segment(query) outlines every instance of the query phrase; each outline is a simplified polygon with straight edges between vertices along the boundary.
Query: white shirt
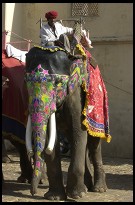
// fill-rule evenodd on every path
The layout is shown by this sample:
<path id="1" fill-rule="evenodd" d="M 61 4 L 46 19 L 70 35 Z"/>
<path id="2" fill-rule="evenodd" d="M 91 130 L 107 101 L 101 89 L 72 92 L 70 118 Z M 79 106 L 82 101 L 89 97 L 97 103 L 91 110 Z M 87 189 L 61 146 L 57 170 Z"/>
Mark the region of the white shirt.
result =
<path id="1" fill-rule="evenodd" d="M 54 41 L 53 42 L 56 40 L 58 40 L 61 34 L 72 34 L 73 32 L 73 28 L 65 27 L 60 23 L 58 22 L 53 23 L 55 24 L 55 29 L 56 37 L 54 34 L 54 32 L 53 32 L 51 27 L 47 24 L 42 27 L 41 26 L 40 32 L 41 42 L 41 46 L 46 46 L 44 45 L 48 42 Z"/>
<path id="2" fill-rule="evenodd" d="M 52 28 L 48 25 L 50 24 L 47 24 L 41 27 L 40 32 L 41 42 L 41 46 L 43 46 L 44 47 L 47 43 L 52 41 L 53 42 L 59 39 L 60 35 L 63 34 L 72 34 L 73 32 L 73 28 L 66 27 L 61 24 L 62 23 L 57 22 L 53 23 L 55 24 L 55 31 L 56 35 L 55 37 L 53 30 L 52 32 Z M 89 37 L 86 36 L 86 31 L 84 30 L 82 30 L 82 35 L 86 37 L 85 38 L 89 45 L 91 45 L 91 40 L 87 38 Z"/>

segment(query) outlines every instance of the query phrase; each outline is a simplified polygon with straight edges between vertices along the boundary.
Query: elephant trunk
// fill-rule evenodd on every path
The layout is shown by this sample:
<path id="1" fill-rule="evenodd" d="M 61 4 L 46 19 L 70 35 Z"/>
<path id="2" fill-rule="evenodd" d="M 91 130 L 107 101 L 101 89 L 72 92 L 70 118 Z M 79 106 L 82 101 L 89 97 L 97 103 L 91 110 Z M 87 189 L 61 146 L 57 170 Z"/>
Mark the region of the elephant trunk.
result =
<path id="1" fill-rule="evenodd" d="M 56 126 L 55 111 L 50 117 L 50 118 L 45 120 L 42 124 L 41 127 L 38 127 L 38 132 L 36 129 L 36 133 L 33 129 L 34 141 L 35 152 L 34 161 L 34 166 L 33 177 L 31 187 L 31 193 L 33 196 L 36 192 L 37 194 L 37 189 L 39 184 L 40 178 L 41 180 L 41 175 L 43 167 L 43 164 L 42 153 L 45 147 L 45 139 L 47 127 L 47 123 L 49 126 L 49 141 L 48 145 L 46 149 L 46 153 L 49 154 L 51 154 L 53 150 L 55 142 L 56 136 Z M 27 137 L 27 152 L 30 152 L 32 148 L 32 141 L 28 141 Z M 28 121 L 28 126 L 31 126 L 31 119 L 29 116 Z M 33 131 L 30 128 L 28 129 L 29 133 Z M 49 123 L 48 121 L 49 119 Z"/>
<path id="2" fill-rule="evenodd" d="M 31 187 L 30 193 L 31 191 L 32 196 L 37 193 L 37 189 L 40 181 L 41 179 L 42 172 L 44 167 L 43 165 L 44 163 L 43 154 L 45 146 L 46 136 L 47 125 L 48 123 L 48 118 L 43 118 L 42 122 L 38 123 L 39 121 L 39 117 L 37 117 L 39 115 L 36 115 L 36 121 L 34 123 L 32 120 L 32 127 L 34 142 L 34 166 L 32 182 Z M 40 116 L 41 118 L 41 115 Z M 33 119 L 33 116 L 32 117 Z"/>

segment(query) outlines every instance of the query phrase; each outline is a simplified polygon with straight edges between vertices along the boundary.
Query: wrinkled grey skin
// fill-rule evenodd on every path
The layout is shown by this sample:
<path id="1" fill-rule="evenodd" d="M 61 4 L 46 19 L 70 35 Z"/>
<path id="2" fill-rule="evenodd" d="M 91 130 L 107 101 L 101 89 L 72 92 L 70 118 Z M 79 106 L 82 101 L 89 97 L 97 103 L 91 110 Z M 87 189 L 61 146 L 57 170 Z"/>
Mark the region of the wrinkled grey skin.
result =
<path id="1" fill-rule="evenodd" d="M 47 167 L 47 174 L 49 182 L 49 188 L 48 192 L 44 196 L 45 198 L 51 200 L 64 200 L 68 197 L 66 196 L 76 199 L 80 197 L 84 197 L 87 191 L 104 192 L 107 188 L 105 179 L 105 175 L 103 167 L 101 149 L 101 142 L 100 138 L 89 136 L 84 125 L 82 123 L 83 118 L 82 111 L 84 106 L 85 100 L 85 94 L 81 86 L 77 86 L 73 94 L 66 98 L 61 108 L 56 112 L 57 120 L 57 126 L 62 125 L 64 130 L 66 125 L 68 134 L 67 135 L 69 142 L 71 146 L 71 160 L 70 165 L 68 171 L 67 184 L 64 188 L 61 166 L 60 147 L 59 138 L 57 138 L 55 146 L 53 152 L 50 156 L 44 152 L 44 156 Z M 67 64 L 65 53 L 61 51 L 53 53 L 52 58 L 50 53 L 40 50 L 41 49 L 32 48 L 29 52 L 26 57 L 26 71 L 31 72 L 32 68 L 35 68 L 39 63 L 44 62 L 48 65 L 46 69 L 52 70 L 55 74 L 55 69 L 59 68 L 58 72 L 60 73 L 64 68 L 63 64 L 65 64 L 65 68 L 66 69 Z M 90 160 L 92 161 L 94 168 L 94 177 L 92 180 L 91 171 L 91 165 Z M 61 59 L 60 62 L 60 67 L 53 58 L 59 59 L 59 54 Z M 53 65 L 54 67 L 49 69 L 49 65 Z M 34 184 L 39 182 L 33 181 Z M 47 64 L 48 58 L 50 62 Z M 56 65 L 53 64 L 54 60 Z M 66 74 L 67 70 L 65 70 Z"/>

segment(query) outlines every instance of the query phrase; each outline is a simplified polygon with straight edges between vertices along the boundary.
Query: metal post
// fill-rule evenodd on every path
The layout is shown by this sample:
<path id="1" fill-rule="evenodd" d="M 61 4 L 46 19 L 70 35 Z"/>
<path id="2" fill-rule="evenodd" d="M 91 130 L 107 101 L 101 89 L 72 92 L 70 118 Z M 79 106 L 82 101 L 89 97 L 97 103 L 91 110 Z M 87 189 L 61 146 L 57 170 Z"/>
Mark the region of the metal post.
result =
<path id="1" fill-rule="evenodd" d="M 30 50 L 30 46 L 31 40 L 28 40 L 28 52 Z"/>
<path id="2" fill-rule="evenodd" d="M 40 30 L 42 26 L 42 18 L 40 18 Z"/>

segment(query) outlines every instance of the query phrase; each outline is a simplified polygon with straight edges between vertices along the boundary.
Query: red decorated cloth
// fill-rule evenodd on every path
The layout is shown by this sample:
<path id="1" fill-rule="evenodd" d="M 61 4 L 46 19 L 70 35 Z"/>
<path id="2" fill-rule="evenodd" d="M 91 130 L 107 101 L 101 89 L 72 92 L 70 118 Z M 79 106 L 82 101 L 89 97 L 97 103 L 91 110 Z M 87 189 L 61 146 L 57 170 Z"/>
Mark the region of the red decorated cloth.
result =
<path id="1" fill-rule="evenodd" d="M 28 95 L 26 87 L 24 81 L 24 72 L 25 64 L 20 61 L 16 59 L 11 57 L 7 57 L 6 51 L 4 49 L 2 52 L 2 75 L 8 78 L 9 80 L 8 84 L 9 86 L 5 91 L 3 95 L 2 104 L 2 118 L 3 124 L 2 129 L 4 132 L 8 132 L 14 135 L 17 135 L 14 133 L 19 133 L 19 135 L 22 135 L 22 130 L 23 130 L 25 135 L 25 129 L 27 120 L 28 104 Z M 13 125 L 15 127 L 15 126 L 19 127 L 17 132 L 13 129 L 12 131 Z M 12 129 L 8 130 L 12 122 L 13 124 Z M 19 131 L 20 128 L 20 133 Z M 25 137 L 24 135 L 23 138 Z"/>
<path id="2" fill-rule="evenodd" d="M 95 137 L 105 138 L 107 142 L 110 142 L 111 138 L 109 128 L 109 114 L 108 97 L 106 88 L 98 66 L 97 64 L 95 68 L 91 63 L 92 56 L 91 55 L 88 51 L 85 51 L 87 56 L 87 64 L 88 78 L 86 88 L 87 92 L 86 97 L 86 102 L 85 107 L 83 111 L 84 116 L 85 114 L 85 119 L 83 122 L 83 123 L 87 128 L 88 133 L 92 136 Z"/>

